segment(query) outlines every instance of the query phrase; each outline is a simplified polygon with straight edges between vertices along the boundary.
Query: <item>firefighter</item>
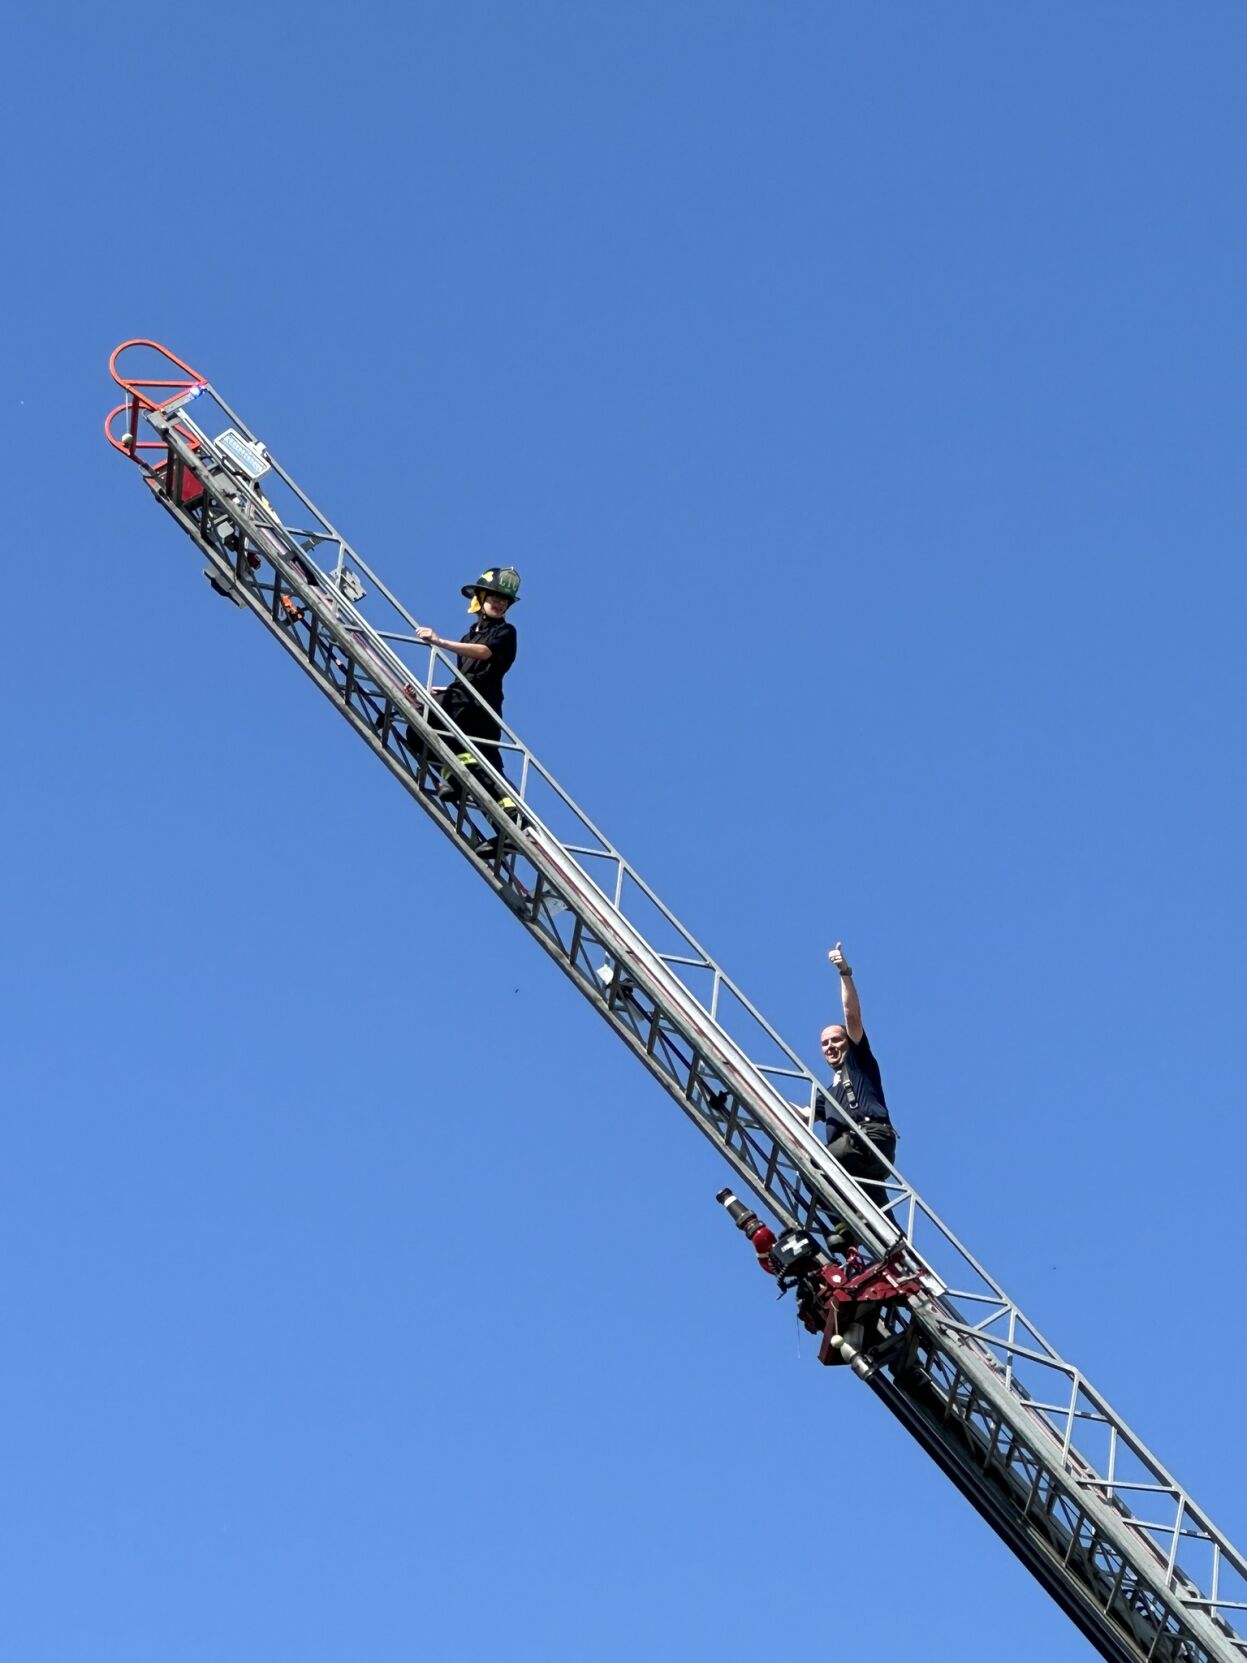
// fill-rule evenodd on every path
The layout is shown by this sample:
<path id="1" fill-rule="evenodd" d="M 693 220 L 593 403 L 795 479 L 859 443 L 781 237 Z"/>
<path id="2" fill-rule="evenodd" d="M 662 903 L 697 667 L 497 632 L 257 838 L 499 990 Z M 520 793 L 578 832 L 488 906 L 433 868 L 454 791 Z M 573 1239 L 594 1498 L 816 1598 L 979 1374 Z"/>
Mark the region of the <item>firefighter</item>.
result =
<path id="1" fill-rule="evenodd" d="M 458 681 L 438 693 L 440 708 L 474 742 L 473 748 L 459 751 L 457 759 L 472 769 L 482 760 L 504 773 L 500 750 L 496 743 L 501 731 L 497 718 L 503 707 L 503 679 L 515 660 L 517 644 L 515 628 L 506 616 L 519 597 L 520 575 L 513 567 L 492 568 L 484 572 L 476 581 L 461 587 L 474 620 L 460 641 L 446 640 L 428 626 L 417 629 L 417 641 L 458 655 L 460 676 L 474 688 L 487 709 Z M 448 801 L 456 799 L 460 790 L 453 778 L 446 777 L 438 788 L 438 797 Z M 482 785 L 509 811 L 515 806 L 511 797 L 501 794 L 491 781 L 482 777 Z M 442 731 L 446 729 L 434 713 L 433 724 Z"/>
<path id="2" fill-rule="evenodd" d="M 873 1054 L 863 1026 L 860 1004 L 851 969 L 840 942 L 829 951 L 829 961 L 839 974 L 844 1022 L 826 1026 L 820 1034 L 820 1049 L 834 1073 L 828 1089 L 838 1114 L 836 1120 L 827 1122 L 827 1148 L 848 1174 L 861 1182 L 864 1190 L 877 1207 L 884 1207 L 888 1198 L 881 1181 L 887 1176 L 887 1169 L 876 1155 L 876 1149 L 890 1163 L 894 1158 L 897 1138 L 886 1103 L 879 1065 Z M 820 1098 L 816 1118 L 827 1120 L 825 1101 Z"/>

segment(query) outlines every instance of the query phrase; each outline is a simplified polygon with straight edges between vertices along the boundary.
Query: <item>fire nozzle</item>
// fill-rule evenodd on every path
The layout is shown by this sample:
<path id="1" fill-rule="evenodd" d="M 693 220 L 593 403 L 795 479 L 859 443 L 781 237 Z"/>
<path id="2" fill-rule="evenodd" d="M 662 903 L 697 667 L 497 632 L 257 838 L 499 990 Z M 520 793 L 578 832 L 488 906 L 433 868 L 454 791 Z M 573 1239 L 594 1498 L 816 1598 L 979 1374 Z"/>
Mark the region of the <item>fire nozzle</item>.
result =
<path id="1" fill-rule="evenodd" d="M 760 1266 L 769 1275 L 776 1274 L 770 1262 L 770 1253 L 777 1240 L 775 1233 L 744 1203 L 737 1198 L 730 1189 L 724 1188 L 717 1193 L 716 1199 L 726 1210 L 738 1229 L 744 1233 L 754 1248 Z"/>

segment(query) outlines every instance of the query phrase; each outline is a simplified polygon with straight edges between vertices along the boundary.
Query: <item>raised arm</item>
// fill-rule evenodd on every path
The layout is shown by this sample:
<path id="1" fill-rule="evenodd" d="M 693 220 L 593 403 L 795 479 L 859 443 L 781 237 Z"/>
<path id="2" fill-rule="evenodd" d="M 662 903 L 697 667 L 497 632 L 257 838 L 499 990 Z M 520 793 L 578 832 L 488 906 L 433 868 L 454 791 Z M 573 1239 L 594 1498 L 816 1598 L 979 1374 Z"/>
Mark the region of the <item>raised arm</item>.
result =
<path id="1" fill-rule="evenodd" d="M 838 942 L 829 952 L 829 961 L 839 973 L 845 1027 L 850 1039 L 855 1043 L 860 1042 L 864 1033 L 859 997 L 854 983 L 852 969 L 842 952 L 842 944 Z"/>

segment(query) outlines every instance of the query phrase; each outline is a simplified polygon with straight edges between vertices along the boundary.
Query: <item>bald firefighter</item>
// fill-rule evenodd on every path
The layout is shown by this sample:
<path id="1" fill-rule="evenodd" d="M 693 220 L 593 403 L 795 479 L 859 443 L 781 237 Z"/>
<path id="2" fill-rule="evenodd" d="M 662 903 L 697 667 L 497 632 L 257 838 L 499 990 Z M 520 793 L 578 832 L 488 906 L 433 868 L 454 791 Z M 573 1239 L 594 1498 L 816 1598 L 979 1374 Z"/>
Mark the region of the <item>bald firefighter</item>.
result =
<path id="1" fill-rule="evenodd" d="M 834 1118 L 828 1118 L 828 1106 L 820 1096 L 816 1118 L 827 1120 L 827 1148 L 845 1170 L 862 1184 L 864 1191 L 879 1208 L 888 1200 L 882 1181 L 888 1174 L 880 1155 L 890 1164 L 894 1159 L 897 1139 L 886 1103 L 879 1065 L 872 1051 L 864 1029 L 859 996 L 840 942 L 829 951 L 829 961 L 840 977 L 843 1022 L 830 1024 L 820 1033 L 820 1050 L 834 1072 L 827 1091 L 834 1106 Z"/>

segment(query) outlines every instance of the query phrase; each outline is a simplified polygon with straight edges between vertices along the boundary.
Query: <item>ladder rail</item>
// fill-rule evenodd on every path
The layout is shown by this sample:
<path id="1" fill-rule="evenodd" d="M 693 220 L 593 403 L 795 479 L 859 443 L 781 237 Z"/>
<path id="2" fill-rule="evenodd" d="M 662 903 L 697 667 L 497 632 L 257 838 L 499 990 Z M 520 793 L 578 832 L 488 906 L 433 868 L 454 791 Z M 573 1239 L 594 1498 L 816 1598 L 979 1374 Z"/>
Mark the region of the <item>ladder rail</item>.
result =
<path id="1" fill-rule="evenodd" d="M 521 797 L 531 823 L 525 834 L 525 854 L 535 869 L 589 920 L 609 959 L 623 968 L 631 990 L 641 989 L 650 1000 L 669 1008 L 686 1041 L 697 1045 L 713 1062 L 716 1076 L 753 1094 L 755 1110 L 773 1135 L 783 1134 L 801 1150 L 799 1160 L 807 1174 L 834 1192 L 838 1205 L 855 1215 L 852 1222 L 879 1252 L 885 1252 L 899 1240 L 899 1232 L 846 1177 L 820 1143 L 730 1036 L 717 1026 L 662 957 L 653 951 L 599 885 L 574 862 L 562 861 L 563 845 Z M 348 656 L 361 650 L 354 632 L 367 633 L 370 652 L 375 639 L 348 599 L 308 585 L 293 568 L 281 574 Z M 448 740 L 428 725 L 416 695 L 404 695 L 393 673 L 387 692 L 409 725 L 418 729 L 446 773 L 453 770 L 465 791 L 475 783 L 458 762 Z M 193 453 L 171 428 L 163 436 L 187 466 L 199 472 L 208 443 Z M 500 786 L 515 792 L 519 789 L 486 764 L 483 771 Z M 438 716 L 469 747 L 472 742 L 444 712 Z M 252 515 L 233 510 L 228 517 L 243 531 Z M 283 557 L 270 547 L 268 557 L 282 569 Z M 268 624 L 273 608 L 264 604 L 261 615 Z M 190 518 L 170 504 L 191 530 Z M 409 676 L 413 673 L 397 660 L 392 660 Z M 531 766 L 546 774 L 534 757 Z"/>
<path id="2" fill-rule="evenodd" d="M 804 1062 L 734 982 L 583 809 L 525 745 L 504 719 L 492 711 L 502 730 L 503 742 L 520 753 L 588 834 L 603 845 L 597 856 L 614 864 L 621 880 L 631 882 L 689 948 L 690 963 L 714 973 L 717 989 L 726 989 L 792 1067 L 793 1077 L 806 1082 L 812 1124 L 815 1099 L 823 1090 Z M 416 631 L 420 626 L 416 618 L 361 555 L 338 533 L 270 453 L 270 466 L 323 528 L 326 539 L 340 550 L 339 566 L 344 558 L 365 573 L 378 593 Z M 180 412 L 183 425 L 192 428 L 208 455 L 214 454 L 216 448 L 206 429 L 191 416 L 188 406 L 204 392 L 209 392 L 235 427 L 254 444 L 256 436 L 210 385 L 169 403 L 157 418 L 162 435 L 195 471 L 193 453 L 180 441 L 171 417 Z M 356 626 L 365 631 L 395 676 L 410 676 L 411 670 L 389 645 L 384 633 L 375 629 L 345 598 L 341 608 Z M 459 675 L 456 657 L 440 649 L 431 649 L 437 660 L 479 704 L 484 704 L 476 688 Z M 279 521 L 272 529 L 287 536 L 291 554 L 307 561 L 309 552 L 298 547 L 295 537 Z M 581 868 L 596 883 L 593 872 Z"/>

